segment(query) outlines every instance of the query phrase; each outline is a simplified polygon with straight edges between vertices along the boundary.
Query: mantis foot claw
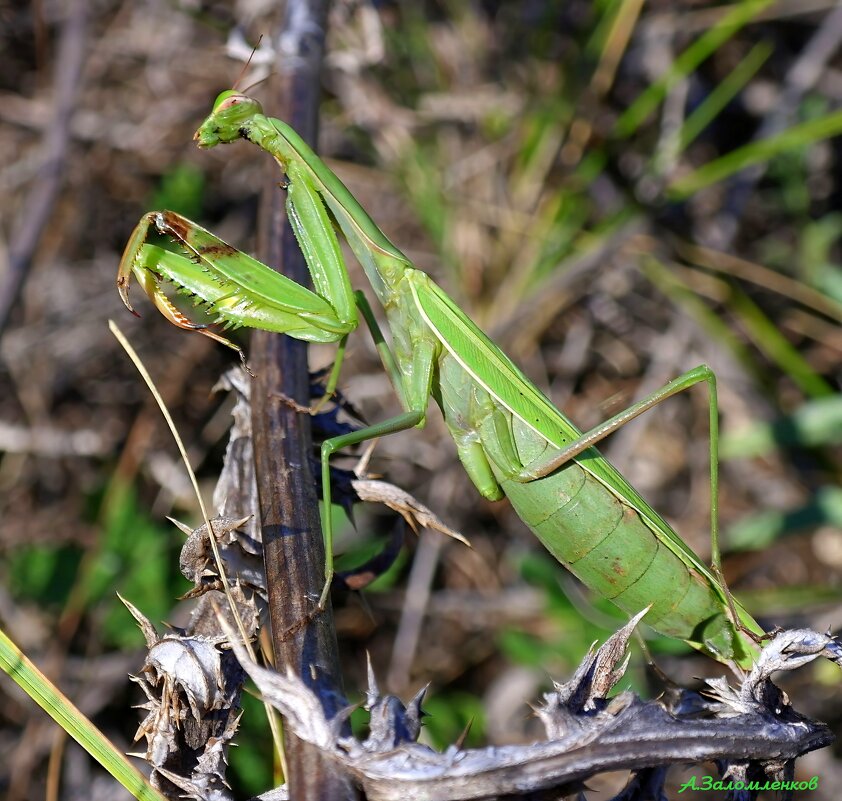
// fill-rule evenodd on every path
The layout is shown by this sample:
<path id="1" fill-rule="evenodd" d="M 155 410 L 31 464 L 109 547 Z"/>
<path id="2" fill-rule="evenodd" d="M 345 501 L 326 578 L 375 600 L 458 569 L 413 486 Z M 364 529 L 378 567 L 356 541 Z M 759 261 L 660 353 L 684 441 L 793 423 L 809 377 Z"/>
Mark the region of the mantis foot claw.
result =
<path id="1" fill-rule="evenodd" d="M 330 400 L 331 395 L 325 395 L 312 405 L 308 405 L 300 404 L 292 398 L 285 394 L 280 392 L 274 392 L 270 395 L 275 398 L 288 407 L 299 413 L 306 414 L 313 416 L 319 413 L 324 404 Z"/>

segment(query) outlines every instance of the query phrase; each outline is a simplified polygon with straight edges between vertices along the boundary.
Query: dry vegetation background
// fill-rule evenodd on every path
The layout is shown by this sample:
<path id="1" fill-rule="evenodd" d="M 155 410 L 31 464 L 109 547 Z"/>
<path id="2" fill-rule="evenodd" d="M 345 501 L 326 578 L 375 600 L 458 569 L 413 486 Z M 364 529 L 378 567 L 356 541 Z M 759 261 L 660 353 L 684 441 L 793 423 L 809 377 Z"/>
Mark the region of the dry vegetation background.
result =
<path id="1" fill-rule="evenodd" d="M 678 73 L 637 126 L 623 129 L 623 113 L 732 8 L 701 2 L 448 2 L 335 3 L 324 80 L 321 152 L 392 240 L 442 284 L 581 428 L 588 428 L 686 369 L 707 361 L 718 372 L 724 437 L 722 522 L 732 546 L 725 569 L 736 593 L 765 625 L 838 626 L 842 546 L 840 368 L 842 299 L 839 141 L 798 135 L 772 160 L 679 198 L 669 188 L 700 166 L 778 130 L 832 115 L 842 101 L 842 15 L 829 1 L 769 3 L 684 77 Z M 208 492 L 218 474 L 229 408 L 210 388 L 235 358 L 227 349 L 170 327 L 137 293 L 138 321 L 125 312 L 113 287 L 119 255 L 142 212 L 174 207 L 246 250 L 253 240 L 259 177 L 274 165 L 247 144 L 198 153 L 190 138 L 218 92 L 234 83 L 242 63 L 225 55 L 229 35 L 238 26 L 250 43 L 270 28 L 271 3 L 46 1 L 0 8 L 0 623 L 126 751 L 137 723 L 125 674 L 138 668 L 140 637 L 114 592 L 125 594 L 154 621 L 185 619 L 173 599 L 188 587 L 176 570 L 181 537 L 164 516 L 196 520 L 196 508 L 168 433 L 140 380 L 105 325 L 114 317 L 141 353 L 171 408 Z M 474 741 L 515 741 L 531 730 L 525 702 L 576 664 L 592 640 L 616 626 L 607 606 L 593 602 L 548 557 L 507 506 L 478 500 L 436 415 L 426 430 L 393 437 L 377 446 L 372 468 L 417 495 L 474 543 L 472 551 L 425 533 L 396 573 L 364 596 L 337 594 L 336 617 L 348 692 L 364 687 L 364 651 L 369 651 L 386 688 L 405 696 L 432 681 L 431 734 L 438 744 L 453 740 L 471 717 Z M 708 549 L 707 407 L 702 390 L 668 403 L 616 436 L 603 450 L 701 554 Z M 0 682 L 0 790 L 9 800 L 44 797 L 48 761 L 65 753 L 54 729 L 4 678 Z M 397 405 L 366 337 L 357 337 L 341 385 L 369 420 L 383 419 Z M 829 664 L 797 674 L 789 691 L 798 710 L 838 726 L 842 716 L 842 679 Z M 234 760 L 241 794 L 269 786 L 265 738 L 248 722 Z M 97 797 L 99 786 L 74 746 L 66 746 L 62 796 Z M 358 510 L 356 535 L 348 526 L 341 549 L 358 552 L 395 524 L 385 513 Z M 665 669 L 682 679 L 718 670 L 709 660 L 682 657 L 680 644 L 654 644 Z M 830 797 L 840 769 L 829 749 L 800 763 Z M 712 119 L 689 143 L 684 122 L 706 104 Z M 720 110 L 710 105 L 729 79 L 738 83 Z M 330 363 L 330 349 L 315 352 L 316 365 Z"/>

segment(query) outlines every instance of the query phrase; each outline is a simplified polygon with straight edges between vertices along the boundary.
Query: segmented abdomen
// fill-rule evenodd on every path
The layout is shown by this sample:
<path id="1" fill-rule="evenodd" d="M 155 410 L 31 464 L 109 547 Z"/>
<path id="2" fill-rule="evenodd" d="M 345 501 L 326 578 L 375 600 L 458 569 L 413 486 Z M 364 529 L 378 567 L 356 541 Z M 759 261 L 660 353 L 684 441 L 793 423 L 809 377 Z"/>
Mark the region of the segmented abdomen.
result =
<path id="1" fill-rule="evenodd" d="M 663 542 L 636 508 L 625 501 L 586 469 L 588 459 L 599 457 L 592 448 L 547 477 L 527 482 L 512 480 L 522 467 L 553 454 L 554 447 L 475 381 L 446 353 L 439 361 L 440 404 L 455 441 L 478 440 L 496 480 L 521 519 L 552 554 L 587 586 L 631 616 L 652 603 L 644 622 L 666 635 L 674 636 L 711 649 L 727 659 L 734 653 L 735 634 L 723 599 L 706 577 L 696 571 Z"/>
<path id="2" fill-rule="evenodd" d="M 724 637 L 719 650 L 731 651 L 731 630 L 720 599 L 704 577 L 694 572 L 659 539 L 635 509 L 625 503 L 576 463 L 569 464 L 549 476 L 527 483 L 516 482 L 503 476 L 492 463 L 502 487 L 518 515 L 550 552 L 586 585 L 631 616 L 649 604 L 654 604 L 644 621 L 662 633 L 697 642 Z"/>

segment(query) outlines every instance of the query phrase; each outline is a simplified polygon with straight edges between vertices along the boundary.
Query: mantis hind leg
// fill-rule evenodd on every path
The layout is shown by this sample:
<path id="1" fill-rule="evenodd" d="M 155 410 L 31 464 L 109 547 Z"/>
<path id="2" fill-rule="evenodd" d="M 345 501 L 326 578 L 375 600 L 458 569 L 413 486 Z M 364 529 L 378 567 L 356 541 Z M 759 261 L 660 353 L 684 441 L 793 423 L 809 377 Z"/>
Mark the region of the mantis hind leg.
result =
<path id="1" fill-rule="evenodd" d="M 582 435 L 559 450 L 524 467 L 515 480 L 527 482 L 541 478 L 553 472 L 622 427 L 624 425 L 665 400 L 698 384 L 704 382 L 708 384 L 709 400 L 711 519 L 712 563 L 717 570 L 721 564 L 721 556 L 718 539 L 718 460 L 719 446 L 718 405 L 715 373 L 706 365 L 701 365 L 678 377 L 633 405 Z"/>
<path id="2" fill-rule="evenodd" d="M 561 449 L 526 466 L 515 476 L 515 480 L 526 482 L 539 479 L 550 474 L 611 434 L 627 423 L 668 398 L 702 383 L 708 385 L 709 425 L 710 434 L 709 447 L 710 471 L 711 564 L 713 572 L 723 591 L 732 621 L 737 628 L 754 638 L 757 634 L 746 629 L 743 625 L 722 572 L 718 517 L 719 497 L 719 432 L 716 376 L 707 365 L 701 365 L 678 377 L 633 405 L 582 435 Z"/>

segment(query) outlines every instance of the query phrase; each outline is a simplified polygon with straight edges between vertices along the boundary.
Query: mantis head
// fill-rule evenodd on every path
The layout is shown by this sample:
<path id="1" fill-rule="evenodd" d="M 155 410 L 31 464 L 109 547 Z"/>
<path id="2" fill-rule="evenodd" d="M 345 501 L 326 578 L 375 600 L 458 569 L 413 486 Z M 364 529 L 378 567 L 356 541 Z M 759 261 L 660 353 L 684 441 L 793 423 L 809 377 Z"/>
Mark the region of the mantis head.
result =
<path id="1" fill-rule="evenodd" d="M 243 126 L 255 116 L 263 113 L 262 107 L 259 102 L 235 90 L 225 90 L 217 97 L 211 113 L 194 134 L 194 139 L 200 148 L 209 148 L 221 143 L 229 143 L 241 137 Z"/>

